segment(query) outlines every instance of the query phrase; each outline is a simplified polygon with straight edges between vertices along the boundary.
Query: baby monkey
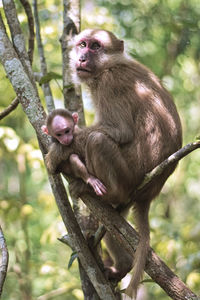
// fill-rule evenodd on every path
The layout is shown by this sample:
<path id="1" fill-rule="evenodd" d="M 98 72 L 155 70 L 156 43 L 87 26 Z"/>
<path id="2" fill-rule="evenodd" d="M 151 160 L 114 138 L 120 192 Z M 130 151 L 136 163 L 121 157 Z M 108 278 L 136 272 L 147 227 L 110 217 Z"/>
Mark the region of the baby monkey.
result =
<path id="1" fill-rule="evenodd" d="M 98 196 L 103 196 L 107 192 L 106 188 L 102 182 L 97 178 L 88 173 L 88 171 L 84 163 L 85 159 L 85 150 L 87 139 L 88 134 L 80 134 L 82 131 L 82 129 L 78 127 L 78 112 L 71 113 L 65 109 L 55 109 L 48 115 L 46 121 L 46 125 L 42 125 L 42 131 L 46 134 L 52 136 L 52 143 L 50 147 L 49 151 L 45 157 L 45 160 L 47 168 L 52 175 L 61 171 L 66 174 L 75 176 L 82 179 L 85 183 L 90 185 Z"/>

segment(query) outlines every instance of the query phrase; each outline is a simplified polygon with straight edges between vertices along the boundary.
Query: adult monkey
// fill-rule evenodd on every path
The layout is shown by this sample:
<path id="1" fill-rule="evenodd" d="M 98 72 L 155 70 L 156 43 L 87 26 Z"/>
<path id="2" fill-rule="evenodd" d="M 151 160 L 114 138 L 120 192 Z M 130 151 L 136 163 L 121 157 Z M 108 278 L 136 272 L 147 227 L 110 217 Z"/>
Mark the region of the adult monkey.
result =
<path id="1" fill-rule="evenodd" d="M 71 66 L 75 84 L 82 81 L 89 87 L 96 110 L 96 124 L 92 127 L 93 131 L 89 135 L 86 147 L 86 159 L 88 171 L 106 184 L 106 178 L 110 169 L 114 172 L 121 172 L 116 167 L 106 156 L 102 157 L 102 146 L 104 149 L 104 153 L 112 151 L 107 145 L 107 139 L 111 138 L 118 146 L 122 155 L 121 159 L 125 160 L 131 172 L 123 180 L 131 183 L 132 192 L 142 180 L 145 174 L 182 146 L 182 131 L 179 117 L 171 96 L 162 85 L 158 78 L 148 69 L 125 54 L 123 41 L 119 40 L 110 32 L 97 29 L 87 29 L 74 38 L 74 46 L 71 52 Z M 149 229 L 148 214 L 151 200 L 157 196 L 166 180 L 175 168 L 175 165 L 168 169 L 153 182 L 145 190 L 134 203 L 137 227 L 140 237 L 134 261 L 134 275 L 126 292 L 131 296 L 136 292 L 144 269 L 149 245 Z M 122 255 L 122 250 L 116 244 L 112 237 L 107 234 L 107 243 L 115 264 L 114 272 L 110 276 L 123 276 L 131 269 L 131 263 L 126 254 Z M 79 183 L 73 189 L 81 190 Z M 130 262 L 124 264 L 124 259 Z"/>

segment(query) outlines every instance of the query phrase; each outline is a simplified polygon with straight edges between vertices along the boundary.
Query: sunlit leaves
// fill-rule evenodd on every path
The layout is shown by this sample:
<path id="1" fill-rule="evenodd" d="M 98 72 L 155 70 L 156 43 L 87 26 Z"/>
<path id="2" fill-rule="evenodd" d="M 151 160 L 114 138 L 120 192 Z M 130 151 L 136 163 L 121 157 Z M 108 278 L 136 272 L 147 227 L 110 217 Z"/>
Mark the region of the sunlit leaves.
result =
<path id="1" fill-rule="evenodd" d="M 20 138 L 18 137 L 13 129 L 8 127 L 0 127 L 0 143 L 1 141 L 6 148 L 8 152 L 9 151 L 11 152 L 16 150 L 19 145 L 20 141 Z"/>

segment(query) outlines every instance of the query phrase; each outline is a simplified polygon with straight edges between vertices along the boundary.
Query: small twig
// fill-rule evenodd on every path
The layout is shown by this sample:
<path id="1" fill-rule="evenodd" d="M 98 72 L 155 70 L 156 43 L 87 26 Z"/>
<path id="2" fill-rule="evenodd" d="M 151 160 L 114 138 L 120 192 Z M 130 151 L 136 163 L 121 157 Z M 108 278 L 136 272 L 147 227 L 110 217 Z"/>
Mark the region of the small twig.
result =
<path id="1" fill-rule="evenodd" d="M 2 259 L 0 265 L 0 298 L 3 290 L 3 287 L 7 273 L 8 262 L 9 258 L 9 254 L 7 248 L 6 242 L 4 236 L 1 226 L 0 227 L 0 247 L 2 254 Z"/>
<path id="2" fill-rule="evenodd" d="M 27 16 L 29 29 L 29 45 L 28 54 L 31 65 L 32 65 L 33 60 L 34 46 L 34 40 L 35 36 L 34 29 L 34 20 L 30 3 L 26 0 L 20 0 L 20 1 L 24 8 L 25 12 Z"/>
<path id="3" fill-rule="evenodd" d="M 66 234 L 67 235 L 65 235 L 60 238 L 58 238 L 59 241 L 67 245 L 68 246 L 74 251 L 73 246 L 73 241 L 72 241 L 70 236 Z"/>
<path id="4" fill-rule="evenodd" d="M 19 103 L 19 101 L 18 97 L 16 97 L 7 108 L 3 110 L 0 114 L 0 120 L 7 116 L 9 114 L 14 110 L 16 109 Z"/>

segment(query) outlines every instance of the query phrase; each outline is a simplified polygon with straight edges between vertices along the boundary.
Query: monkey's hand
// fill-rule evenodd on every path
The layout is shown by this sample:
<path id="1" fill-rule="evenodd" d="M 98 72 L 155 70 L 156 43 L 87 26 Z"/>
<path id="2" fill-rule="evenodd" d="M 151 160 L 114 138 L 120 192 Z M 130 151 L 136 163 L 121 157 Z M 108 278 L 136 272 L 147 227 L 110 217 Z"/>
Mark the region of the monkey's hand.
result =
<path id="1" fill-rule="evenodd" d="M 88 179 L 87 180 L 87 184 L 88 184 L 94 189 L 95 193 L 99 196 L 104 196 L 102 195 L 106 194 L 107 190 L 106 188 L 100 180 L 95 177 L 91 175 L 90 175 Z"/>

